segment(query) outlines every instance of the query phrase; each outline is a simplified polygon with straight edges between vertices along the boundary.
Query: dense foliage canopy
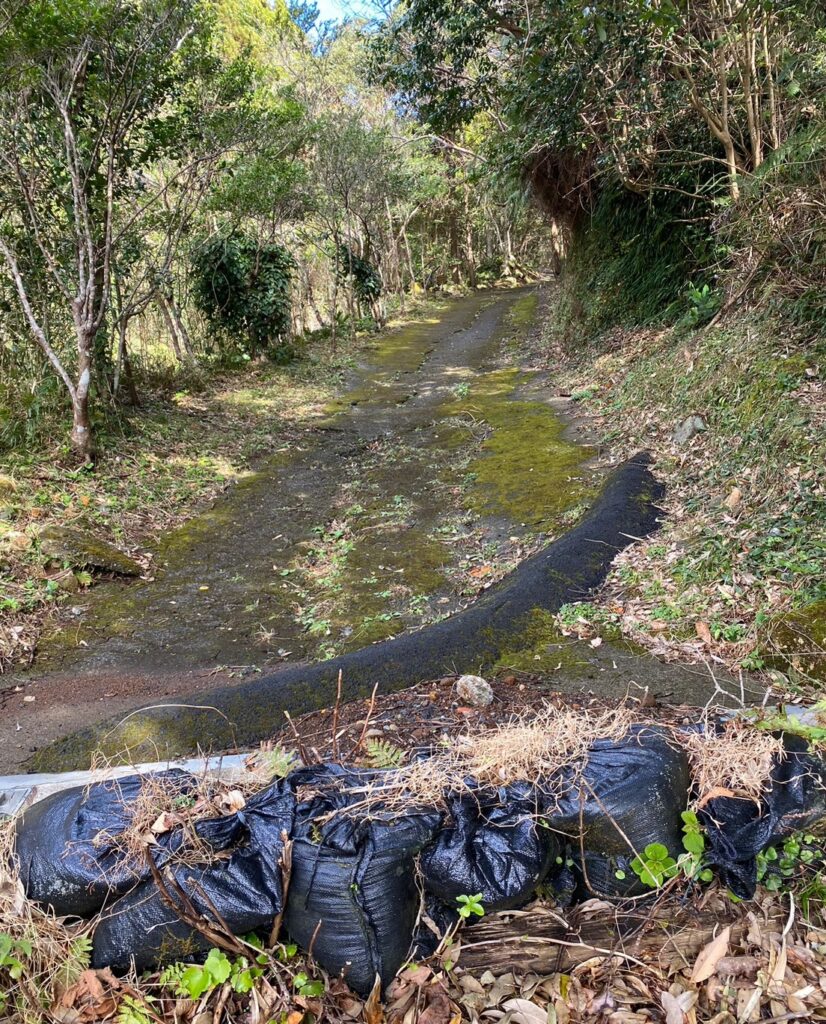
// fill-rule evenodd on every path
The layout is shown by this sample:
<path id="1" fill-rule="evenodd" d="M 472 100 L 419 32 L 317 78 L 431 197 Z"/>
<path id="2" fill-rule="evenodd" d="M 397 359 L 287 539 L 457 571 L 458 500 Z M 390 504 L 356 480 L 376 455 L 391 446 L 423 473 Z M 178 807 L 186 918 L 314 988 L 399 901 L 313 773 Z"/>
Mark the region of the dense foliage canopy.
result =
<path id="1" fill-rule="evenodd" d="M 385 305 L 417 290 L 471 286 L 523 273 L 529 265 L 559 271 L 567 254 L 571 313 L 592 329 L 691 313 L 690 287 L 711 289 L 703 317 L 738 299 L 736 277 L 790 299 L 795 317 L 815 321 L 825 280 L 822 193 L 826 164 L 826 11 L 817 0 L 610 1 L 588 6 L 561 0 L 517 4 L 504 0 L 406 0 L 377 21 L 318 27 L 315 8 L 269 0 L 6 0 L 0 20 L 0 319 L 0 440 L 13 445 L 38 433 L 67 400 L 72 410 L 72 444 L 82 459 L 93 457 L 93 422 L 140 400 L 141 370 L 166 359 L 186 367 L 263 353 L 286 358 L 297 334 L 321 330 L 331 337 L 386 318 Z"/>
<path id="2" fill-rule="evenodd" d="M 393 88 L 367 82 L 365 24 L 314 30 L 315 12 L 305 6 L 292 12 L 278 0 L 35 0 L 4 5 L 0 29 L 0 256 L 0 316 L 5 344 L 0 352 L 0 438 L 13 445 L 47 427 L 48 415 L 67 399 L 72 409 L 72 445 L 83 460 L 94 456 L 93 423 L 140 399 L 142 368 L 166 357 L 185 366 L 265 353 L 283 360 L 294 351 L 293 336 L 309 330 L 352 330 L 367 317 L 381 324 L 385 297 L 475 280 L 482 257 L 506 268 L 528 259 L 541 224 L 529 210 L 524 186 L 479 185 L 479 146 L 454 144 L 396 108 Z"/>

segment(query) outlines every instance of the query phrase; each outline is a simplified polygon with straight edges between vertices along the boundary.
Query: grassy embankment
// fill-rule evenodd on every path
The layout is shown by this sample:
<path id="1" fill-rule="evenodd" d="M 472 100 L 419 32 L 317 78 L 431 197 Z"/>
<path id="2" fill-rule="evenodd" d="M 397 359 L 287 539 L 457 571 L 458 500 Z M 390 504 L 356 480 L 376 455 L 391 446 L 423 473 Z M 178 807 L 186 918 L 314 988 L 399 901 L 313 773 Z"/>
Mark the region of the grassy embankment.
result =
<path id="1" fill-rule="evenodd" d="M 610 277 L 590 293 L 604 304 L 584 308 L 580 300 L 589 276 L 581 272 L 564 286 L 556 314 L 547 325 L 545 358 L 559 368 L 559 384 L 578 404 L 611 450 L 621 456 L 646 447 L 655 454 L 657 471 L 667 482 L 666 516 L 661 533 L 621 554 L 606 586 L 594 604 L 565 610 L 561 624 L 585 635 L 609 622 L 661 656 L 773 672 L 780 693 L 820 695 L 826 671 L 826 410 L 823 380 L 826 349 L 821 326 L 809 320 L 795 323 L 787 304 L 766 302 L 712 319 L 707 294 L 689 290 L 688 313 L 661 327 L 648 315 L 649 326 L 604 326 L 624 321 L 615 312 L 647 296 L 638 274 L 653 274 L 650 251 L 629 288 L 638 293 L 630 298 Z M 706 428 L 680 444 L 674 437 L 675 428 L 692 414 L 701 417 Z M 661 276 L 662 296 L 673 295 L 679 269 Z M 628 248 L 614 256 L 615 264 L 628 259 Z"/>

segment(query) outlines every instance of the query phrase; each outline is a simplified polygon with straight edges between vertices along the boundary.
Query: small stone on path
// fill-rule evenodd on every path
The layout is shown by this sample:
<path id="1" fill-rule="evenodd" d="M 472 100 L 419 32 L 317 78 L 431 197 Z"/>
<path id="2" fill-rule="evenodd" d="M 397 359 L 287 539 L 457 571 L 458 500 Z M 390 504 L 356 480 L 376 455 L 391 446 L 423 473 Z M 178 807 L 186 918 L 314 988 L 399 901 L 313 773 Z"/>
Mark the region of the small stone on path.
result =
<path id="1" fill-rule="evenodd" d="M 672 440 L 678 444 L 684 444 L 697 434 L 706 431 L 707 426 L 703 418 L 697 414 L 693 414 L 682 421 L 674 430 L 672 434 Z"/>
<path id="2" fill-rule="evenodd" d="M 492 703 L 494 695 L 490 685 L 483 677 L 472 675 L 463 675 L 456 681 L 456 690 L 458 697 L 468 705 L 479 707 L 487 706 Z"/>

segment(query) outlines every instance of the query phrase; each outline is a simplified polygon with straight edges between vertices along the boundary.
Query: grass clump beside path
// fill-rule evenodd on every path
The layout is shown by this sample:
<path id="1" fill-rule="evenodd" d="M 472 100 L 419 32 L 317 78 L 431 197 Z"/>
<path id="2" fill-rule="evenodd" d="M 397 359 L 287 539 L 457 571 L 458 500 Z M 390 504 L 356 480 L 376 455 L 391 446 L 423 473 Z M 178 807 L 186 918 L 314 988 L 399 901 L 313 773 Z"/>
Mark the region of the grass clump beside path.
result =
<path id="1" fill-rule="evenodd" d="M 621 554 L 598 602 L 618 614 L 622 631 L 668 659 L 708 660 L 747 670 L 774 670 L 781 686 L 797 691 L 824 678 L 823 604 L 826 591 L 826 407 L 823 388 L 824 344 L 765 315 L 751 314 L 691 331 L 679 329 L 614 330 L 583 347 L 555 339 L 552 325 L 551 355 L 563 363 L 562 385 L 617 455 L 644 447 L 655 452 L 657 471 L 668 483 L 663 531 Z M 686 441 L 674 440 L 675 429 L 690 416 L 700 416 L 704 428 Z M 788 621 L 793 644 L 780 642 Z"/>

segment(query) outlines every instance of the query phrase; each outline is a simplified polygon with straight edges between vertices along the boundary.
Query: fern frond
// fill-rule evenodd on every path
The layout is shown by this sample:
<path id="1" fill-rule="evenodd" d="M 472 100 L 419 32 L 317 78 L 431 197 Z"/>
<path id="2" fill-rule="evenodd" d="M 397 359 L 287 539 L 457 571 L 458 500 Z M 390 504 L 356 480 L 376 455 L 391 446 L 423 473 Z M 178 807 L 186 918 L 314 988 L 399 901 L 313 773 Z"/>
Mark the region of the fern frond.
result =
<path id="1" fill-rule="evenodd" d="M 403 763 L 405 756 L 405 751 L 397 747 L 388 741 L 372 739 L 367 741 L 366 746 L 367 755 L 365 761 L 368 767 L 386 769 L 399 767 Z"/>

